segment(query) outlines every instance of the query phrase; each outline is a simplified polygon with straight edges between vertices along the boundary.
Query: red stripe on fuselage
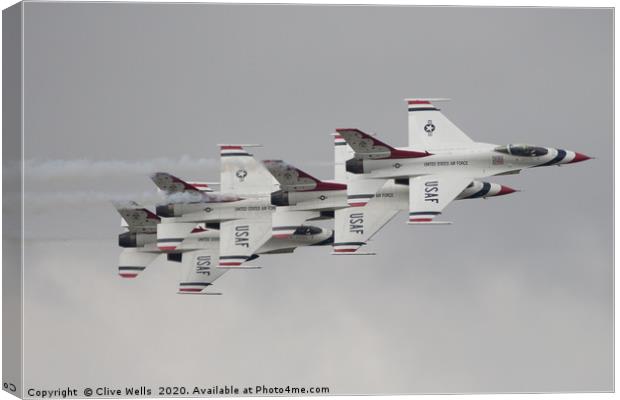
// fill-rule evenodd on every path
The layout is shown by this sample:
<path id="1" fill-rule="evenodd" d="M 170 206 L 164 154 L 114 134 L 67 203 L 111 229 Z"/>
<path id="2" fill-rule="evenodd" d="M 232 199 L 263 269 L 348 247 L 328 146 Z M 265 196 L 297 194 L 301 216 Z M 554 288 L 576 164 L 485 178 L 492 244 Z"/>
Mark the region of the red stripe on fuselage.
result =
<path id="1" fill-rule="evenodd" d="M 316 187 L 309 191 L 326 191 L 341 190 L 345 190 L 347 189 L 347 185 L 338 183 L 330 182 L 317 181 L 316 183 Z"/>
<path id="2" fill-rule="evenodd" d="M 434 154 L 427 152 L 429 151 L 423 152 L 413 151 L 394 149 L 392 149 L 391 152 L 390 156 L 386 158 L 393 159 L 419 158 L 425 157 L 433 155 Z"/>
<path id="3" fill-rule="evenodd" d="M 168 251 L 175 250 L 176 248 L 176 246 L 158 246 L 159 249 L 164 251 Z"/>

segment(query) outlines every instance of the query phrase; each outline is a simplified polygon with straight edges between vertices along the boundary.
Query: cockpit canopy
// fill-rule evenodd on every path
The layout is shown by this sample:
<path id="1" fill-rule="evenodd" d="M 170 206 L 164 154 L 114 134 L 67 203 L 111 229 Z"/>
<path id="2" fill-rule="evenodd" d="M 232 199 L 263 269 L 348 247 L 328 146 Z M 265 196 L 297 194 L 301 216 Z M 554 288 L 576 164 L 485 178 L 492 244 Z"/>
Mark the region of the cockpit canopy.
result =
<path id="1" fill-rule="evenodd" d="M 313 226 L 300 226 L 295 230 L 294 234 L 297 235 L 317 235 L 323 232 L 324 231 L 320 228 Z"/>
<path id="2" fill-rule="evenodd" d="M 526 157 L 536 157 L 545 155 L 549 152 L 546 148 L 540 147 L 521 144 L 510 144 L 510 145 L 495 147 L 494 151 L 515 156 Z"/>

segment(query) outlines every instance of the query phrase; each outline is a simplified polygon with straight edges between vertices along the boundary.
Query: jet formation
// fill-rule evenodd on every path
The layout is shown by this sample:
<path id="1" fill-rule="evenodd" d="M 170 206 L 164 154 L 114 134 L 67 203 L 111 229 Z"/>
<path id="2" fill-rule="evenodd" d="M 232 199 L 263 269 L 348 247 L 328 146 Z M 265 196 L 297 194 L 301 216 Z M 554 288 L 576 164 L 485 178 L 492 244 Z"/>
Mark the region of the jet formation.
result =
<path id="1" fill-rule="evenodd" d="M 257 161 L 247 150 L 257 145 L 220 144 L 220 181 L 216 184 L 181 179 L 166 172 L 156 172 L 150 176 L 158 190 L 164 194 L 165 202 L 157 205 L 154 212 L 133 202 L 114 205 L 122 218 L 123 233 L 117 238 L 121 251 L 117 273 L 123 278 L 136 278 L 161 255 L 166 255 L 167 262 L 181 264 L 178 294 L 221 294 L 209 290 L 213 283 L 228 270 L 260 269 L 255 260 L 263 255 L 287 254 L 302 246 L 330 246 L 334 255 L 367 255 L 375 253 L 361 251 L 370 239 L 400 211 L 407 212 L 407 223 L 414 225 L 451 224 L 440 217 L 448 204 L 455 200 L 487 198 L 506 195 L 517 192 L 510 187 L 487 181 L 492 176 L 519 174 L 523 169 L 577 163 L 591 158 L 583 154 L 563 149 L 521 144 L 498 145 L 475 142 L 442 114 L 436 104 L 448 99 L 408 99 L 408 147 L 395 147 L 357 128 L 338 128 L 334 134 L 334 179 L 321 180 L 282 160 Z M 316 225 L 317 221 L 333 222 L 333 228 L 329 229 Z"/>

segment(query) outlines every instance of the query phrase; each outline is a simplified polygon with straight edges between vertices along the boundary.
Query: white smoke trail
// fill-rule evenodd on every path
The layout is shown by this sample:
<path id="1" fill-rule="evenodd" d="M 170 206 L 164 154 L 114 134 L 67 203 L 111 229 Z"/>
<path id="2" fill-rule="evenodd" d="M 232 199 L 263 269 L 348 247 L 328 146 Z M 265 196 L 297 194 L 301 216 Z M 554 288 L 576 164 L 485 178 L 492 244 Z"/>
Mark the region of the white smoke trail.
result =
<path id="1" fill-rule="evenodd" d="M 63 160 L 25 160 L 24 165 L 24 176 L 26 180 L 35 179 L 45 180 L 56 179 L 68 179 L 114 177 L 130 174 L 136 176 L 146 176 L 157 171 L 170 171 L 174 173 L 187 173 L 194 174 L 193 178 L 203 177 L 213 169 L 219 167 L 219 160 L 204 158 L 194 158 L 185 154 L 177 158 L 169 158 L 163 157 L 146 160 L 91 160 L 85 159 Z"/>
<path id="2" fill-rule="evenodd" d="M 24 198 L 24 205 L 26 212 L 38 212 L 60 208 L 65 209 L 80 209 L 108 207 L 112 207 L 112 203 L 127 203 L 134 201 L 146 207 L 152 207 L 165 201 L 161 194 L 155 191 L 115 193 L 96 191 L 65 191 L 61 192 L 47 192 L 25 193 Z M 9 205 L 18 204 L 21 200 L 18 192 L 11 194 L 5 194 L 5 202 Z"/>
<path id="3" fill-rule="evenodd" d="M 194 181 L 203 180 L 207 176 L 217 174 L 219 170 L 219 160 L 207 158 L 197 158 L 186 155 L 178 157 L 162 157 L 145 160 L 93 160 L 89 159 L 55 160 L 43 160 L 35 159 L 25 160 L 23 166 L 25 190 L 23 202 L 26 209 L 37 212 L 56 207 L 90 207 L 109 206 L 111 202 L 121 202 L 134 201 L 144 204 L 156 205 L 165 201 L 164 195 L 154 188 L 149 191 L 136 191 L 151 185 L 149 174 L 158 171 L 168 171 Z M 21 164 L 8 164 L 3 170 L 3 176 L 7 183 L 13 182 L 4 194 L 5 206 L 17 204 L 22 201 L 20 194 L 10 192 L 18 189 L 21 172 Z"/>

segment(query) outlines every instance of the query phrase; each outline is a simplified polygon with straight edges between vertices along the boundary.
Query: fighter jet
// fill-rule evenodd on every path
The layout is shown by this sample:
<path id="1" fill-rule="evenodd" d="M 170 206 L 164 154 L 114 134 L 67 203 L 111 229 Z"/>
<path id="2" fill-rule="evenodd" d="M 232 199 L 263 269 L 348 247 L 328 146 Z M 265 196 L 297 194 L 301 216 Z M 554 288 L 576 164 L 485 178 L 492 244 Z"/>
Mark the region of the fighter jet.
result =
<path id="1" fill-rule="evenodd" d="M 157 227 L 157 246 L 163 251 L 173 251 L 178 247 L 199 223 L 219 223 L 220 244 L 218 268 L 243 268 L 243 264 L 260 251 L 264 252 L 287 251 L 300 245 L 315 244 L 333 240 L 333 231 L 314 226 L 303 225 L 306 220 L 322 218 L 320 212 L 293 211 L 286 208 L 278 208 L 270 203 L 271 193 L 279 188 L 278 183 L 265 167 L 246 151 L 243 145 L 221 145 L 221 191 L 205 194 L 191 201 L 164 204 L 157 207 L 157 215 L 163 219 Z M 175 194 L 195 190 L 181 179 L 165 173 L 157 173 L 152 176 L 153 181 L 161 189 L 170 192 L 170 188 L 165 182 L 175 182 Z M 299 242 L 301 233 L 306 236 L 303 241 Z"/>
<path id="2" fill-rule="evenodd" d="M 118 237 L 119 246 L 123 248 L 119 260 L 118 273 L 123 278 L 136 278 L 153 262 L 161 255 L 166 254 L 168 262 L 181 263 L 181 278 L 179 284 L 179 294 L 220 294 L 205 291 L 208 287 L 229 269 L 223 268 L 217 268 L 220 248 L 220 233 L 217 224 L 197 224 L 183 241 L 172 250 L 161 249 L 157 245 L 156 232 L 161 219 L 150 211 L 134 202 L 126 204 L 115 204 L 116 209 L 122 215 L 122 226 L 127 230 Z M 298 246 L 317 246 L 330 245 L 333 241 L 333 232 L 315 226 L 304 226 L 298 228 L 285 238 L 271 239 L 257 250 L 256 254 L 252 255 L 249 260 L 257 258 L 259 254 L 277 254 L 293 252 Z"/>
<path id="3" fill-rule="evenodd" d="M 269 240 L 271 231 L 271 215 L 275 208 L 269 204 L 268 195 L 277 185 L 272 177 L 242 146 L 232 145 L 221 145 L 221 189 L 219 194 L 207 194 L 210 198 L 198 198 L 193 201 L 172 202 L 157 207 L 156 212 L 163 219 L 157 227 L 157 246 L 164 251 L 174 251 L 199 223 L 219 223 L 220 245 L 217 267 L 239 267 L 250 258 Z M 161 189 L 161 178 L 165 174 L 155 174 L 152 178 L 154 182 Z"/>
<path id="4" fill-rule="evenodd" d="M 474 181 L 492 176 L 516 174 L 527 168 L 577 163 L 591 158 L 581 153 L 555 148 L 520 144 L 500 145 L 475 142 L 443 115 L 434 104 L 448 99 L 419 99 L 407 99 L 409 118 L 409 146 L 405 148 L 396 148 L 358 129 L 337 129 L 338 133 L 354 151 L 354 157 L 346 161 L 346 171 L 364 177 L 348 183 L 348 204 L 353 207 L 363 206 L 376 197 L 379 189 L 389 180 L 393 180 L 395 184 L 408 186 L 408 223 L 413 224 L 441 223 L 434 220 L 448 204 L 469 188 L 474 197 L 486 196 L 493 188 L 492 183 L 479 185 Z"/>
<path id="5" fill-rule="evenodd" d="M 262 162 L 281 185 L 279 190 L 271 194 L 271 204 L 281 207 L 287 206 L 290 210 L 320 211 L 322 216 L 334 218 L 334 228 L 335 240 L 333 244 L 333 255 L 371 255 L 376 253 L 358 251 L 401 210 L 408 210 L 409 188 L 392 180 L 386 181 L 373 198 L 364 204 L 350 207 L 347 201 L 347 185 L 352 181 L 365 179 L 363 175 L 351 174 L 345 170 L 345 161 L 354 156 L 354 152 L 339 134 L 334 134 L 334 180 L 321 180 L 298 168 L 281 160 L 267 160 Z M 459 200 L 464 199 L 485 198 L 504 195 L 515 192 L 512 188 L 494 183 L 473 181 L 455 198 Z"/>

